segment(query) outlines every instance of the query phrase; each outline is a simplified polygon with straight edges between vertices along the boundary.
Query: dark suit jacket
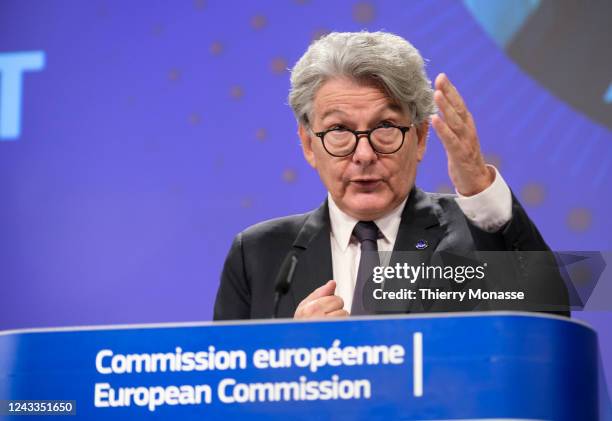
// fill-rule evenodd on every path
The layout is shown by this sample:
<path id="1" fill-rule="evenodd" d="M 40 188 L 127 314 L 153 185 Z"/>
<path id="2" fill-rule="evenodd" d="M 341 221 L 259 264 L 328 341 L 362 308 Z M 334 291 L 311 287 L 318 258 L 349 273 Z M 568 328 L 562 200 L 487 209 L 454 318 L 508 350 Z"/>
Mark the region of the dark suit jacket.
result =
<path id="1" fill-rule="evenodd" d="M 248 228 L 236 236 L 226 259 L 214 308 L 214 320 L 273 318 L 275 281 L 279 268 L 288 252 L 294 250 L 299 254 L 299 260 L 290 289 L 280 300 L 278 317 L 292 317 L 299 303 L 315 289 L 333 279 L 330 237 L 330 222 L 327 200 L 319 208 L 308 213 L 280 218 L 260 223 Z M 423 252 L 424 261 L 435 252 L 454 250 L 466 252 L 480 250 L 519 251 L 550 250 L 517 200 L 513 197 L 511 221 L 498 233 L 488 233 L 472 225 L 455 202 L 454 195 L 427 193 L 415 187 L 410 194 L 403 211 L 394 250 L 399 251 L 415 250 L 415 244 L 420 240 L 425 240 L 429 246 Z M 465 308 L 449 302 L 427 302 L 420 305 L 400 308 L 397 312 L 447 311 L 507 309 L 504 305 L 482 303 L 476 308 Z M 567 302 L 567 291 L 560 278 L 552 279 L 554 294 L 560 295 L 556 302 Z M 514 279 L 528 276 L 523 262 L 510 270 Z M 560 314 L 568 314 L 565 309 Z"/>

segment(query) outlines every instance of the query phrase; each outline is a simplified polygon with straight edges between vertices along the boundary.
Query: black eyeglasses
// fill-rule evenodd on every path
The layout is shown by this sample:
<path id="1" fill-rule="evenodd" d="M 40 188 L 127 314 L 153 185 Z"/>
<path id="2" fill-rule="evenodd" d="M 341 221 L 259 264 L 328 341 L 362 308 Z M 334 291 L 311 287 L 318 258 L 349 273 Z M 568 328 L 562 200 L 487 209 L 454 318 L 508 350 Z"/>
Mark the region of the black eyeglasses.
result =
<path id="1" fill-rule="evenodd" d="M 337 126 L 321 132 L 314 132 L 315 135 L 321 139 L 323 146 L 327 153 L 335 157 L 345 157 L 354 153 L 358 145 L 359 137 L 366 136 L 370 145 L 375 152 L 381 154 L 392 154 L 398 151 L 404 143 L 405 135 L 414 125 L 406 126 L 399 126 L 389 123 L 384 123 L 372 129 L 361 131 L 354 131 L 342 126 Z"/>

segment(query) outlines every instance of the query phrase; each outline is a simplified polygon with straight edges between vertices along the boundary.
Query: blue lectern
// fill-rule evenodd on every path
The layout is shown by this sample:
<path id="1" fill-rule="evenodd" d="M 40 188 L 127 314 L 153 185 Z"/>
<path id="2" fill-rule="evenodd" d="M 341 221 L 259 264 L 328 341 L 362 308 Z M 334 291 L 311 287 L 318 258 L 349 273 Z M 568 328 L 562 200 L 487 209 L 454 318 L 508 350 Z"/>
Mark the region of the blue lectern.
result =
<path id="1" fill-rule="evenodd" d="M 134 420 L 157 419 L 180 420 L 221 419 L 329 419 L 474 420 L 495 419 L 596 421 L 598 410 L 597 367 L 597 341 L 595 332 L 586 325 L 566 318 L 526 313 L 454 313 L 296 322 L 291 320 L 122 326 L 21 330 L 0 333 L 0 392 L 5 420 L 28 411 L 26 405 L 7 406 L 24 400 L 68 402 L 77 419 L 96 420 Z M 64 416 L 57 405 L 44 414 Z"/>

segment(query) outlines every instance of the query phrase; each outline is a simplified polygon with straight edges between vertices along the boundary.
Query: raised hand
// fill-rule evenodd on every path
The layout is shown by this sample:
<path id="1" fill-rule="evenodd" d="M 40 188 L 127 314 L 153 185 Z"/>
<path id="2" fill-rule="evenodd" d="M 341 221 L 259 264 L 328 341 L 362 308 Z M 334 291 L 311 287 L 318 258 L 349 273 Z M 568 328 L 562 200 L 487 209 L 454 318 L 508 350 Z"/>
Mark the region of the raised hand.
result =
<path id="1" fill-rule="evenodd" d="M 494 180 L 495 174 L 494 170 L 486 165 L 484 158 L 481 152 L 476 128 L 472 117 L 458 91 L 445 74 L 441 73 L 436 77 L 435 84 L 434 100 L 439 110 L 440 114 L 432 117 L 432 124 L 446 151 L 447 156 L 449 177 L 458 192 L 465 196 L 471 196 L 481 192 L 491 185 Z"/>

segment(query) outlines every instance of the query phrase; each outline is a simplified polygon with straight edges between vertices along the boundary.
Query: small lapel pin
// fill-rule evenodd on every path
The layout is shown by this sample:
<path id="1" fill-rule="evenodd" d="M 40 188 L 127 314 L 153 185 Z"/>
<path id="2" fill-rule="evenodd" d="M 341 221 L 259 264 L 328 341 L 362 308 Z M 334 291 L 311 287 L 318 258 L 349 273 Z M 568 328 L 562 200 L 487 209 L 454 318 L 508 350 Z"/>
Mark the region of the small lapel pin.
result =
<path id="1" fill-rule="evenodd" d="M 419 250 L 422 250 L 428 247 L 428 243 L 425 240 L 421 239 L 420 241 L 419 239 L 415 245 L 415 248 Z"/>

